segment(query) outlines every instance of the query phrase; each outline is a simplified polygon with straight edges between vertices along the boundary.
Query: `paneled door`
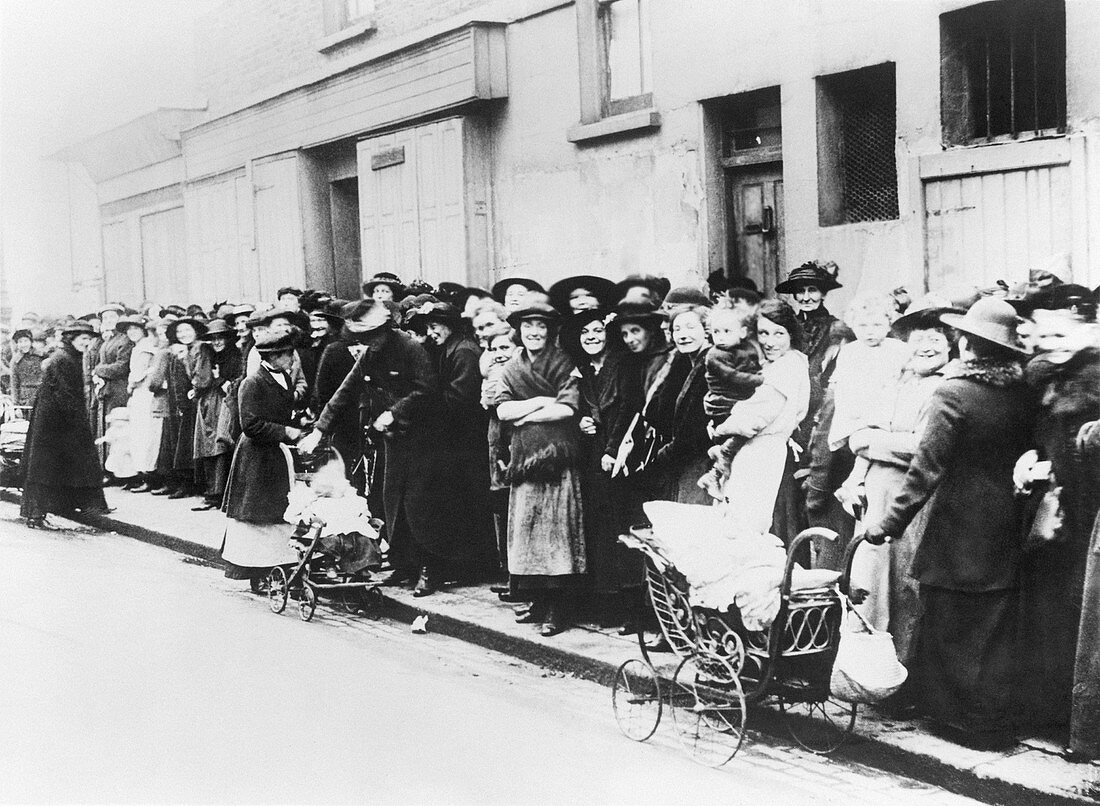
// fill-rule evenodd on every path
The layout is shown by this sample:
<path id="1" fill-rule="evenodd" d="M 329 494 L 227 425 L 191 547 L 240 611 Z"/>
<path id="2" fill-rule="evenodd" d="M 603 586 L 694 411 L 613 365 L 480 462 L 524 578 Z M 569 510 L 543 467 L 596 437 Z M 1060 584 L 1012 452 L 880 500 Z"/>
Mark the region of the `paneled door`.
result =
<path id="1" fill-rule="evenodd" d="M 728 169 L 726 174 L 728 251 L 727 264 L 731 277 L 748 277 L 755 281 L 763 294 L 770 294 L 780 279 L 785 266 L 782 162 L 773 162 L 744 168 Z"/>

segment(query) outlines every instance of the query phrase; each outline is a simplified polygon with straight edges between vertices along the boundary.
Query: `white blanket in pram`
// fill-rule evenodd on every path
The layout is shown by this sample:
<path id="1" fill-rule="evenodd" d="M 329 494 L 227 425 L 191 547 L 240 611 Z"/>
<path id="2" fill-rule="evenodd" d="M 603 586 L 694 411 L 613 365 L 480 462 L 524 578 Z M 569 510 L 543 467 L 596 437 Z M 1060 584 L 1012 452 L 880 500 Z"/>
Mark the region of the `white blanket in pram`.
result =
<path id="1" fill-rule="evenodd" d="M 770 627 L 778 612 L 786 555 L 782 542 L 775 535 L 755 533 L 739 528 L 735 518 L 718 507 L 655 501 L 645 503 L 643 507 L 651 523 L 654 545 L 687 579 L 691 605 L 725 612 L 736 606 L 746 630 L 757 631 Z"/>

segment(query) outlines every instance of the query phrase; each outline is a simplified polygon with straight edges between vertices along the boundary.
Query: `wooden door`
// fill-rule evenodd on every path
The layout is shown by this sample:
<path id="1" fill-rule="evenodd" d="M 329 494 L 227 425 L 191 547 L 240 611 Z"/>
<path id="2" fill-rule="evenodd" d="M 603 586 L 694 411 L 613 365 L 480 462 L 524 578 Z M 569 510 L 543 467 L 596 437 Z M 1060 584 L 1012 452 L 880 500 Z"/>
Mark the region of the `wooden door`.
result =
<path id="1" fill-rule="evenodd" d="M 161 303 L 168 303 L 189 298 L 188 278 L 186 268 L 186 257 L 184 211 L 183 206 L 141 216 L 140 221 L 144 289 L 146 298 Z"/>
<path id="2" fill-rule="evenodd" d="M 727 170 L 727 230 L 729 239 L 727 261 L 730 277 L 750 277 L 765 295 L 769 295 L 780 280 L 785 267 L 785 259 L 783 243 L 784 227 L 782 163 L 777 162 Z"/>

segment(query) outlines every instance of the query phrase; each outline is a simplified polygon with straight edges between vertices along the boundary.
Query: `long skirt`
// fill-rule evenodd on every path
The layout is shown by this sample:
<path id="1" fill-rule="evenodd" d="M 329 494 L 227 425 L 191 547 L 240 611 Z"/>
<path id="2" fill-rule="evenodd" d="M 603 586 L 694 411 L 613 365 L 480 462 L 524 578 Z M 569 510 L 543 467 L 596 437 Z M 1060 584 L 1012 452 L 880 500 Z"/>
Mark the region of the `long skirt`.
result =
<path id="1" fill-rule="evenodd" d="M 1017 660 L 1018 590 L 1006 590 L 972 593 L 922 586 L 920 592 L 922 612 L 913 660 L 914 698 L 930 717 L 941 724 L 972 733 L 1002 731 L 1012 729 L 1015 704 L 1013 681 Z"/>
<path id="2" fill-rule="evenodd" d="M 220 555 L 227 565 L 225 576 L 234 579 L 258 578 L 266 575 L 273 566 L 297 563 L 296 553 L 289 547 L 289 538 L 294 528 L 286 522 L 264 523 L 247 522 L 232 518 L 227 519 Z M 286 462 L 286 473 L 293 482 L 292 458 L 288 446 L 280 444 L 280 448 Z"/>
<path id="3" fill-rule="evenodd" d="M 787 456 L 787 434 L 767 434 L 753 437 L 736 454 L 731 464 L 730 476 L 724 491 L 730 514 L 744 527 L 760 533 L 768 532 L 772 524 L 774 507 L 783 477 Z"/>
<path id="4" fill-rule="evenodd" d="M 156 471 L 157 459 L 160 450 L 161 432 L 165 418 L 154 416 L 153 411 L 154 394 L 147 389 L 137 388 L 132 394 L 129 402 L 131 450 L 131 460 L 136 473 L 150 473 Z"/>
<path id="5" fill-rule="evenodd" d="M 105 499 L 102 487 L 75 487 L 30 483 L 26 483 L 22 491 L 20 516 L 30 519 L 40 519 L 50 513 L 65 515 L 71 514 L 76 508 L 86 512 L 106 512 L 108 508 Z"/>
<path id="6" fill-rule="evenodd" d="M 1100 515 L 1098 515 L 1093 529 L 1085 577 L 1084 597 L 1077 642 L 1070 728 L 1070 748 L 1076 752 L 1094 759 L 1100 758 Z"/>
<path id="7" fill-rule="evenodd" d="M 707 491 L 699 487 L 697 483 L 700 477 L 707 473 L 713 463 L 707 455 L 703 453 L 669 469 L 666 475 L 665 499 L 679 503 L 711 506 L 715 502 Z"/>
<path id="8" fill-rule="evenodd" d="M 585 573 L 587 569 L 585 536 L 579 477 L 572 469 L 566 469 L 557 482 L 523 482 L 512 486 L 509 502 L 508 545 L 508 571 L 515 577 L 561 577 Z"/>

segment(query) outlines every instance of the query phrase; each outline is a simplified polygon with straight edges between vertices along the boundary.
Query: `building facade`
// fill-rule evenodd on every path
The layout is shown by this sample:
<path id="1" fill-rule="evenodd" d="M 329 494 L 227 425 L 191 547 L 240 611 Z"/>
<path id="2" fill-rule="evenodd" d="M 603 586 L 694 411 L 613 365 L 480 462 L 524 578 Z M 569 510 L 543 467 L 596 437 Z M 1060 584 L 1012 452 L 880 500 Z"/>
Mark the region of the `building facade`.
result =
<path id="1" fill-rule="evenodd" d="M 767 290 L 807 258 L 836 261 L 846 296 L 907 285 L 912 291 L 1026 279 L 1029 268 L 1051 268 L 1065 280 L 1100 285 L 1100 56 L 1100 4 L 1078 0 L 911 0 L 574 0 L 444 0 L 230 0 L 202 26 L 199 45 L 206 110 L 164 110 L 71 148 L 55 159 L 95 192 L 71 197 L 66 214 L 87 274 L 80 291 L 93 300 L 270 300 L 280 285 L 311 286 L 354 297 L 363 278 L 378 271 L 485 286 L 514 274 L 549 282 L 565 275 L 646 272 L 699 281 L 714 270 L 751 277 Z"/>

